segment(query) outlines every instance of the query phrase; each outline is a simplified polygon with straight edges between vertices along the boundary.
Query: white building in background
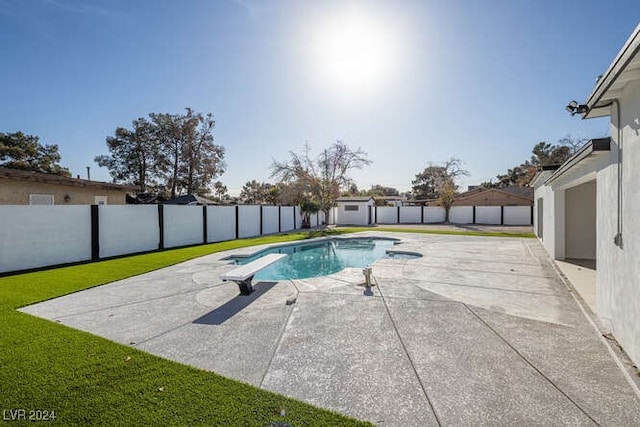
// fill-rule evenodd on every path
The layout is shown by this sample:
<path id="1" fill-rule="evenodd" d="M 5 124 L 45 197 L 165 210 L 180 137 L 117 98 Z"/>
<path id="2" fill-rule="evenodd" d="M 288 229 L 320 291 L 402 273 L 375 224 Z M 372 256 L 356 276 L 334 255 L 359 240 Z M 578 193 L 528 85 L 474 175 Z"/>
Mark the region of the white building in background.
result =
<path id="1" fill-rule="evenodd" d="M 586 119 L 609 116 L 611 138 L 593 139 L 557 170 L 542 170 L 532 181 L 535 191 L 534 226 L 545 247 L 554 258 L 562 260 L 571 258 L 593 260 L 596 265 L 596 311 L 604 327 L 610 331 L 636 364 L 640 364 L 640 53 L 640 24 L 596 85 L 584 104 L 573 102 L 566 108 Z"/>
<path id="2" fill-rule="evenodd" d="M 338 225 L 369 225 L 373 223 L 373 208 L 375 205 L 375 201 L 373 197 L 338 197 L 336 201 L 337 206 L 334 210 L 334 222 Z"/>

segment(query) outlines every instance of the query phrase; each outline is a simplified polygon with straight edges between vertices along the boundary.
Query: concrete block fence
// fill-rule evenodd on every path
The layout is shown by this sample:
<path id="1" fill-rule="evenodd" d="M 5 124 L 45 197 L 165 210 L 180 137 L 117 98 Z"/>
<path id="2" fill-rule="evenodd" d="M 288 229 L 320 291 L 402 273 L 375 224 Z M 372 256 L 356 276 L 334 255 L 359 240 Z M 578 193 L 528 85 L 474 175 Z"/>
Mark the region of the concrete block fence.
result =
<path id="1" fill-rule="evenodd" d="M 301 229 L 302 216 L 299 207 L 247 205 L 229 206 L 124 205 L 92 206 L 10 206 L 0 206 L 0 274 L 17 271 L 78 262 L 93 261 L 111 257 L 184 246 L 210 243 Z M 312 215 L 311 226 L 322 224 L 323 213 Z"/>
<path id="2" fill-rule="evenodd" d="M 333 208 L 330 215 L 330 223 L 334 224 L 337 216 L 337 225 L 364 224 L 426 224 L 441 223 L 445 221 L 445 208 L 438 207 L 403 206 L 399 207 L 383 206 L 372 206 L 356 212 L 350 212 L 348 217 L 341 212 L 338 216 L 338 208 Z M 455 206 L 450 209 L 449 222 L 457 224 L 518 225 L 533 225 L 533 206 Z"/>

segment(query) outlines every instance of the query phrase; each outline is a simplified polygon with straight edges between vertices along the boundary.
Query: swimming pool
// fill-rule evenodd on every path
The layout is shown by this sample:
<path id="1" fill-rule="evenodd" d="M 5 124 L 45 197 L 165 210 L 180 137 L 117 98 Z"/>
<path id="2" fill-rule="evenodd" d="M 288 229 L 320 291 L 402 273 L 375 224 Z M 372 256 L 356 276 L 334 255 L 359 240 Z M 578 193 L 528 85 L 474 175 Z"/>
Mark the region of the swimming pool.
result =
<path id="1" fill-rule="evenodd" d="M 229 257 L 239 264 L 246 264 L 267 254 L 274 253 L 280 253 L 290 255 L 282 259 L 258 272 L 255 276 L 254 280 L 272 280 L 301 279 L 332 274 L 349 267 L 358 268 L 367 267 L 382 257 L 399 258 L 415 258 L 421 255 L 401 252 L 387 252 L 400 240 L 387 238 L 340 238 L 281 246 L 266 249 L 247 257 Z"/>

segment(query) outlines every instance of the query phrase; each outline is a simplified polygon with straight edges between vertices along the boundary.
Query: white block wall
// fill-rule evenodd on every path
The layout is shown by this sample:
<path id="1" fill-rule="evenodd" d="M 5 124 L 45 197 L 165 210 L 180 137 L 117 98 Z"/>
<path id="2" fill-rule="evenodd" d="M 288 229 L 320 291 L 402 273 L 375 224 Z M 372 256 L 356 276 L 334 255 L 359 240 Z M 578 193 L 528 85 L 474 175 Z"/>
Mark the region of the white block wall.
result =
<path id="1" fill-rule="evenodd" d="M 281 206 L 281 232 L 290 231 L 294 229 L 294 217 L 293 219 L 294 212 L 294 208 L 289 206 Z"/>
<path id="2" fill-rule="evenodd" d="M 203 206 L 164 205 L 164 247 L 168 248 L 203 243 Z"/>
<path id="3" fill-rule="evenodd" d="M 159 242 L 158 205 L 147 205 L 143 206 L 137 205 L 106 205 L 99 207 L 99 230 L 100 258 L 109 257 L 138 252 L 149 251 L 158 249 Z"/>
<path id="4" fill-rule="evenodd" d="M 279 230 L 279 225 L 278 223 L 279 219 L 278 206 L 263 206 L 263 234 L 268 234 L 277 233 Z"/>
<path id="5" fill-rule="evenodd" d="M 437 223 L 444 222 L 446 217 L 446 213 L 444 208 L 440 207 L 424 207 L 424 223 Z"/>
<path id="6" fill-rule="evenodd" d="M 240 205 L 238 214 L 239 228 L 239 238 L 253 237 L 260 235 L 260 206 L 254 205 Z"/>
<path id="7" fill-rule="evenodd" d="M 408 224 L 411 223 L 421 223 L 422 217 L 422 207 L 418 206 L 404 206 L 400 208 L 400 223 Z"/>
<path id="8" fill-rule="evenodd" d="M 90 206 L 0 206 L 0 272 L 19 270 L 73 262 L 85 261 L 91 259 L 91 235 Z"/>
<path id="9" fill-rule="evenodd" d="M 208 242 L 217 242 L 235 239 L 236 221 L 235 213 L 236 207 L 234 206 L 207 206 L 207 232 Z"/>
<path id="10" fill-rule="evenodd" d="M 501 206 L 477 206 L 476 211 L 475 224 L 488 224 L 497 225 L 501 224 Z"/>
<path id="11" fill-rule="evenodd" d="M 399 208 L 395 207 L 382 206 L 377 208 L 377 218 L 374 218 L 374 222 L 376 219 L 378 224 L 397 224 L 398 222 L 397 212 Z"/>
<path id="12" fill-rule="evenodd" d="M 531 218 L 532 206 L 504 206 L 504 225 L 532 225 Z"/>
<path id="13" fill-rule="evenodd" d="M 473 222 L 473 206 L 454 206 L 450 208 L 449 217 L 449 221 L 452 223 L 469 224 Z"/>

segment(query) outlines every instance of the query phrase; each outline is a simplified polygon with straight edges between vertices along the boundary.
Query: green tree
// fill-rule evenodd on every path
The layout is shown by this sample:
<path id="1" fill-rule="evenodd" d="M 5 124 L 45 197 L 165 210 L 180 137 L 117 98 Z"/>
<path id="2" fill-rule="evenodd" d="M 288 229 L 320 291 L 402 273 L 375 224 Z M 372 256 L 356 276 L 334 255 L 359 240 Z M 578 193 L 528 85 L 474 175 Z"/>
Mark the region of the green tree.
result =
<path id="1" fill-rule="evenodd" d="M 261 204 L 265 202 L 266 195 L 268 191 L 264 183 L 259 182 L 255 180 L 252 180 L 245 183 L 241 189 L 240 198 L 241 201 L 246 204 Z"/>
<path id="2" fill-rule="evenodd" d="M 328 148 L 323 150 L 317 157 L 311 157 L 309 144 L 305 144 L 302 153 L 289 152 L 290 160 L 279 162 L 274 160 L 271 167 L 272 171 L 272 177 L 278 178 L 282 183 L 295 185 L 304 194 L 308 196 L 303 200 L 314 200 L 328 219 L 330 209 L 335 205 L 335 201 L 340 195 L 340 191 L 348 189 L 352 182 L 348 174 L 354 169 L 359 169 L 371 163 L 365 151 L 360 148 L 353 150 L 339 140 Z"/>
<path id="3" fill-rule="evenodd" d="M 530 158 L 519 165 L 512 168 L 508 169 L 506 173 L 497 175 L 496 187 L 515 186 L 525 186 L 529 184 L 539 169 L 545 166 L 561 165 L 573 155 L 586 141 L 585 139 L 575 138 L 567 136 L 558 141 L 558 144 L 552 144 L 542 141 L 534 145 Z"/>
<path id="4" fill-rule="evenodd" d="M 71 175 L 68 169 L 63 167 L 59 164 L 61 157 L 59 153 L 58 146 L 54 144 L 48 145 L 42 145 L 39 141 L 39 137 L 32 135 L 27 135 L 21 132 L 13 133 L 0 133 L 0 167 L 66 176 Z"/>
<path id="5" fill-rule="evenodd" d="M 415 175 L 415 179 L 412 182 L 412 194 L 415 199 L 437 199 L 440 197 L 442 190 L 445 185 L 451 185 L 456 192 L 457 188 L 456 181 L 463 176 L 468 176 L 468 171 L 462 169 L 462 163 L 460 159 L 455 158 L 451 158 L 441 165 L 430 164 L 421 172 Z"/>
<path id="6" fill-rule="evenodd" d="M 213 192 L 220 203 L 221 202 L 228 196 L 228 188 L 220 181 L 218 181 L 214 183 L 213 188 Z"/>
<path id="7" fill-rule="evenodd" d="M 374 185 L 368 190 L 362 191 L 361 194 L 368 196 L 374 196 L 372 197 L 378 196 L 382 197 L 389 196 L 399 196 L 399 191 L 395 188 L 391 187 L 387 187 L 380 185 Z"/>
<path id="8" fill-rule="evenodd" d="M 150 187 L 165 189 L 174 197 L 180 194 L 194 194 L 203 195 L 209 192 L 208 188 L 212 181 L 224 172 L 224 147 L 214 144 L 213 131 L 215 124 L 211 114 L 195 113 L 188 107 L 185 114 L 149 113 L 149 119 L 141 118 L 134 121 L 132 130 L 117 128 L 114 137 L 107 138 L 107 146 L 111 154 L 96 157 L 95 161 L 101 166 L 107 167 L 116 182 L 120 181 L 138 185 L 142 192 Z"/>
<path id="9" fill-rule="evenodd" d="M 320 211 L 320 205 L 314 201 L 310 200 L 305 200 L 300 203 L 300 208 L 302 215 L 302 228 L 306 229 L 311 228 L 311 220 L 310 222 L 311 215 Z"/>
<path id="10" fill-rule="evenodd" d="M 106 167 L 115 182 L 123 182 L 137 186 L 139 192 L 143 193 L 157 188 L 160 175 L 158 171 L 158 163 L 163 160 L 162 154 L 153 137 L 153 132 L 151 123 L 143 117 L 133 121 L 131 130 L 121 127 L 116 128 L 114 135 L 107 137 L 106 141 L 110 154 L 97 156 L 93 160 L 101 167 Z"/>

